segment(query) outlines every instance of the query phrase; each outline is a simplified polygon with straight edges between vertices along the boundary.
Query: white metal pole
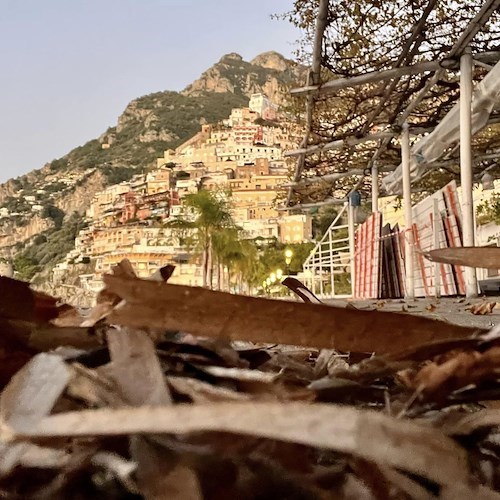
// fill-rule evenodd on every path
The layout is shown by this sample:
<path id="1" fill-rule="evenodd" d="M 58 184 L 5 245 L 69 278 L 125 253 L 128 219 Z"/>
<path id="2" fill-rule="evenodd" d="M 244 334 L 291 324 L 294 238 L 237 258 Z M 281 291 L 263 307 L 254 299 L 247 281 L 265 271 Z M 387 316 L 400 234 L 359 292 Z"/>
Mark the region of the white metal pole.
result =
<path id="1" fill-rule="evenodd" d="M 377 212 L 378 210 L 379 187 L 378 182 L 378 166 L 376 160 L 373 164 L 371 171 L 372 183 L 372 212 Z"/>
<path id="2" fill-rule="evenodd" d="M 407 123 L 404 123 L 401 139 L 402 171 L 403 171 L 403 203 L 405 215 L 405 275 L 406 279 L 405 294 L 405 299 L 414 299 L 415 295 L 414 284 L 413 237 L 413 219 L 412 214 L 411 191 L 410 164 L 410 155 L 409 128 Z"/>
<path id="3" fill-rule="evenodd" d="M 320 251 L 319 270 L 319 275 L 320 283 L 319 281 L 320 296 L 323 297 L 324 293 L 323 274 L 323 249 L 321 245 L 320 247 Z"/>
<path id="4" fill-rule="evenodd" d="M 474 246 L 474 216 L 473 201 L 472 160 L 471 141 L 472 137 L 471 128 L 472 73 L 472 57 L 470 47 L 464 50 L 460 60 L 460 167 L 462 198 L 462 219 L 463 225 L 462 229 L 464 246 Z M 466 296 L 470 298 L 478 296 L 476 269 L 471 267 L 465 267 L 465 280 Z"/>
<path id="5" fill-rule="evenodd" d="M 439 220 L 440 216 L 438 204 L 438 199 L 434 197 L 433 202 L 433 223 L 434 245 L 434 249 L 440 249 L 439 226 Z M 436 298 L 440 297 L 440 266 L 442 265 L 436 262 L 434 264 L 434 276 L 435 296 Z"/>
<path id="6" fill-rule="evenodd" d="M 349 245 L 350 263 L 351 285 L 351 292 L 353 296 L 354 294 L 355 282 L 356 278 L 355 261 L 355 220 L 354 222 L 355 207 L 348 201 L 348 229 Z"/>
<path id="7" fill-rule="evenodd" d="M 334 295 L 334 255 L 333 248 L 332 231 L 330 228 L 328 233 L 329 237 L 329 255 L 330 275 L 330 279 L 331 293 L 330 291 L 332 298 Z"/>

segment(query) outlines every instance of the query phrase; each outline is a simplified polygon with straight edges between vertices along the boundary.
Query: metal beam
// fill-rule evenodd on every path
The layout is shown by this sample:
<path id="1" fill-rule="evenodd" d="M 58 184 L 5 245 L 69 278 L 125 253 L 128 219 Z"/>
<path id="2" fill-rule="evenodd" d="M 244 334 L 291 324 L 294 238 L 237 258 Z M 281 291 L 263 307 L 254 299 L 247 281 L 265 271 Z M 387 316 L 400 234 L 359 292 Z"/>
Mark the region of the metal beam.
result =
<path id="1" fill-rule="evenodd" d="M 474 247 L 474 218 L 473 195 L 472 154 L 471 108 L 472 98 L 472 58 L 470 49 L 468 47 L 461 56 L 460 63 L 460 171 L 462 195 L 462 221 L 463 245 L 467 247 Z M 465 267 L 465 279 L 466 295 L 468 298 L 477 297 L 478 293 L 477 288 L 477 280 L 475 268 L 469 267 Z"/>
<path id="2" fill-rule="evenodd" d="M 411 194 L 410 169 L 410 154 L 409 131 L 407 124 L 404 124 L 401 139 L 401 150 L 403 170 L 403 202 L 405 217 L 405 298 L 412 300 L 415 296 L 414 282 L 413 241 L 413 224 Z"/>
<path id="3" fill-rule="evenodd" d="M 289 157 L 310 154 L 323 151 L 341 149 L 346 146 L 351 146 L 367 142 L 380 140 L 381 139 L 394 137 L 398 134 L 394 132 L 381 132 L 372 134 L 362 137 L 350 137 L 343 140 L 338 140 L 327 143 L 314 145 L 304 148 L 289 151 L 283 154 L 285 157 Z"/>
<path id="4" fill-rule="evenodd" d="M 329 198 L 318 202 L 314 202 L 303 204 L 298 204 L 291 206 L 285 206 L 277 208 L 278 211 L 285 211 L 307 209 L 314 208 L 322 206 L 331 205 L 341 205 L 345 204 L 348 200 L 347 198 L 343 198 L 339 199 L 335 198 Z"/>
<path id="5" fill-rule="evenodd" d="M 406 75 L 412 75 L 430 71 L 435 71 L 441 68 L 452 67 L 456 62 L 444 60 L 442 61 L 433 61 L 421 63 L 414 65 L 380 71 L 376 71 L 352 77 L 335 79 L 320 85 L 310 85 L 305 87 L 292 89 L 290 93 L 297 96 L 303 95 L 318 94 L 322 95 L 331 93 L 337 90 L 349 87 L 353 87 L 383 80 L 389 80 L 395 78 L 399 78 Z"/>
<path id="6" fill-rule="evenodd" d="M 355 294 L 356 273 L 355 266 L 355 217 L 356 209 L 349 200 L 348 207 L 348 226 L 349 248 L 349 257 L 351 281 L 351 292 L 354 297 Z"/>
<path id="7" fill-rule="evenodd" d="M 377 212 L 378 210 L 379 187 L 379 180 L 378 165 L 375 161 L 371 170 L 372 196 L 372 212 Z"/>
<path id="8" fill-rule="evenodd" d="M 308 84 L 319 84 L 320 80 L 320 75 L 322 56 L 322 49 L 323 35 L 327 25 L 329 8 L 329 0 L 320 0 L 318 16 L 316 22 L 316 27 L 314 43 L 313 56 L 311 70 L 308 75 Z M 306 115 L 305 134 L 301 143 L 302 148 L 307 147 L 312 126 L 312 119 L 314 103 L 312 95 L 307 97 L 306 106 Z M 300 178 L 305 162 L 305 155 L 300 155 L 297 160 L 293 180 L 296 181 Z M 289 188 L 285 205 L 289 205 L 292 192 Z"/>

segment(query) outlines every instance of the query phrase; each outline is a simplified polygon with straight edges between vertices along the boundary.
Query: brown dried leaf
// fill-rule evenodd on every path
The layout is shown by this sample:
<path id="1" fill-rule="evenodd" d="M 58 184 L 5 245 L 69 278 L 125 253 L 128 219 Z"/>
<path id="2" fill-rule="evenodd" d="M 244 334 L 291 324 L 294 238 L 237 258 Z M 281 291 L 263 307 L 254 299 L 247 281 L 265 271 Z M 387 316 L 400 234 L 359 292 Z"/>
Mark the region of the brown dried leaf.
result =
<path id="1" fill-rule="evenodd" d="M 38 324 L 16 320 L 10 320 L 5 323 L 7 331 L 1 332 L 10 338 L 15 339 L 21 343 L 27 348 L 31 349 L 36 352 L 50 350 L 62 346 L 71 346 L 77 348 L 86 349 L 99 346 L 100 344 L 99 339 L 93 329 L 81 327 L 61 327 L 55 326 L 49 323 Z M 4 324 L 0 318 L 0 325 Z"/>
<path id="2" fill-rule="evenodd" d="M 20 421 L 28 425 L 42 417 L 48 415 L 70 380 L 70 372 L 63 360 L 57 355 L 42 353 L 36 356 L 16 374 L 2 392 L 0 399 L 0 417 L 8 423 Z"/>
<path id="3" fill-rule="evenodd" d="M 296 294 L 303 302 L 310 303 L 322 304 L 322 302 L 319 298 L 315 296 L 313 292 L 297 279 L 290 277 L 286 277 L 281 283 Z"/>
<path id="4" fill-rule="evenodd" d="M 423 394 L 425 397 L 439 400 L 445 397 L 453 391 L 469 385 L 478 383 L 483 380 L 490 378 L 497 379 L 497 372 L 500 365 L 500 347 L 493 347 L 482 353 L 475 351 L 468 351 L 448 354 L 443 361 L 439 359 L 424 366 L 415 376 L 413 382 L 409 382 L 418 392 Z"/>
<path id="5" fill-rule="evenodd" d="M 221 378 L 225 378 L 248 382 L 258 382 L 268 384 L 270 384 L 277 380 L 279 374 L 275 373 L 265 372 L 254 369 L 230 368 L 215 366 L 198 366 L 199 369 L 215 377 Z"/>
<path id="6" fill-rule="evenodd" d="M 105 407 L 109 406 L 116 407 L 124 406 L 125 402 L 121 396 L 114 380 L 105 373 L 109 370 L 103 370 L 102 367 L 92 370 L 78 363 L 71 364 L 72 376 L 65 392 L 71 397 L 83 401 L 90 407 Z"/>
<path id="7" fill-rule="evenodd" d="M 313 304 L 304 304 L 234 295 L 202 289 L 141 280 L 133 280 L 111 276 L 104 276 L 108 288 L 125 300 L 124 304 L 114 310 L 108 318 L 109 323 L 140 327 L 150 327 L 186 331 L 198 335 L 239 340 L 331 348 L 346 351 L 390 353 L 422 343 L 445 338 L 463 338 L 478 330 L 441 322 L 427 318 L 376 311 L 357 311 Z"/>
<path id="8" fill-rule="evenodd" d="M 53 468 L 58 469 L 63 467 L 68 464 L 70 456 L 67 451 L 59 449 L 44 447 L 29 443 L 14 443 L 4 444 L 0 443 L 0 478 L 7 476 L 10 473 L 18 466 L 30 468 L 41 468 L 46 469 Z"/>
<path id="9" fill-rule="evenodd" d="M 458 247 L 454 248 L 446 248 L 433 250 L 424 254 L 427 259 L 435 262 L 439 262 L 447 264 L 467 266 L 471 267 L 489 269 L 500 269 L 500 248 L 496 247 Z"/>
<path id="10" fill-rule="evenodd" d="M 471 311 L 472 314 L 477 315 L 485 315 L 490 314 L 492 313 L 494 308 L 495 308 L 496 302 L 483 302 L 485 303 L 481 303 L 473 305 L 466 309 L 467 310 Z"/>
<path id="11" fill-rule="evenodd" d="M 110 313 L 114 306 L 118 304 L 121 299 L 117 294 L 110 292 L 107 288 L 103 288 L 98 294 L 96 299 L 96 303 L 87 316 L 82 321 L 80 325 L 84 327 L 90 327 L 95 325 L 99 321 L 104 318 Z M 127 277 L 131 279 L 137 278 L 132 265 L 128 259 L 124 259 L 110 269 L 113 276 Z"/>
<path id="12" fill-rule="evenodd" d="M 418 483 L 407 476 L 389 467 L 379 467 L 380 471 L 384 474 L 385 478 L 393 484 L 399 491 L 405 493 L 411 500 L 430 500 L 435 499 L 435 496 Z"/>
<path id="13" fill-rule="evenodd" d="M 441 484 L 460 483 L 467 480 L 469 474 L 466 453 L 452 441 L 436 431 L 410 422 L 399 420 L 377 413 L 333 405 L 294 403 L 277 404 L 271 403 L 232 403 L 198 405 L 179 405 L 164 407 L 150 407 L 97 410 L 63 413 L 43 418 L 35 424 L 18 421 L 11 423 L 11 430 L 17 438 L 66 437 L 76 436 L 163 433 L 187 433 L 201 431 L 223 431 L 299 443 L 315 447 L 336 450 L 413 473 Z"/>
<path id="14" fill-rule="evenodd" d="M 57 317 L 62 313 L 74 309 L 68 305 L 58 306 L 58 299 L 37 291 L 32 290 L 29 283 L 2 276 L 0 276 L 0 318 L 20 320 L 37 323 L 47 323 L 48 321 Z"/>
<path id="15" fill-rule="evenodd" d="M 187 377 L 179 377 L 169 376 L 167 379 L 168 383 L 175 392 L 188 396 L 194 403 L 202 403 L 226 401 L 247 401 L 252 398 L 247 394 L 238 392 L 222 387 L 215 386 L 199 380 Z"/>
<path id="16" fill-rule="evenodd" d="M 111 367 L 115 382 L 120 389 L 123 399 L 129 404 L 138 406 L 146 404 L 151 405 L 161 405 L 171 403 L 171 399 L 155 350 L 153 342 L 145 332 L 126 328 L 120 329 L 110 328 L 107 333 L 108 344 L 112 362 Z"/>
<path id="17" fill-rule="evenodd" d="M 191 469 L 177 462 L 175 455 L 170 451 L 142 437 L 134 436 L 131 441 L 131 447 L 132 455 L 138 463 L 137 477 L 139 488 L 147 500 L 202 500 L 199 482 L 195 472 Z"/>
<path id="18" fill-rule="evenodd" d="M 443 432 L 449 435 L 469 435 L 481 429 L 500 427 L 500 411 L 497 409 L 483 409 L 483 410 L 472 413 L 458 419 L 452 419 L 452 422 L 445 421 L 442 425 Z"/>

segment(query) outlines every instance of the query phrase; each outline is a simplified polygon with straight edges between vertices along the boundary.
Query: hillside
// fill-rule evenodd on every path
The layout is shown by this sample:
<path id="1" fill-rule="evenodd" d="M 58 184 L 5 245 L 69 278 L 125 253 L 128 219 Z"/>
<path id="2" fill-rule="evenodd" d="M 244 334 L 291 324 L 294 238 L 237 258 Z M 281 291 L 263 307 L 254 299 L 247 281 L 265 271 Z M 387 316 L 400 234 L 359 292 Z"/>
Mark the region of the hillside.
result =
<path id="1" fill-rule="evenodd" d="M 229 116 L 231 109 L 247 105 L 252 93 L 265 92 L 274 102 L 282 102 L 288 86 L 303 78 L 304 69 L 275 52 L 265 52 L 247 63 L 236 53 L 227 54 L 181 92 L 163 91 L 140 97 L 129 103 L 115 125 L 109 128 L 99 137 L 91 140 L 39 169 L 0 185 L 0 257 L 12 258 L 23 253 L 27 243 L 41 247 L 30 250 L 30 254 L 54 255 L 53 259 L 44 258 L 44 265 L 51 266 L 60 256 L 60 252 L 47 252 L 42 237 L 33 243 L 34 235 L 47 232 L 47 241 L 57 240 L 61 216 L 66 221 L 71 215 L 78 224 L 93 195 L 107 185 L 117 183 L 153 166 L 166 149 L 175 148 L 198 132 L 204 123 L 216 123 Z M 31 208 L 34 204 L 41 207 L 35 217 Z M 26 197 L 31 198 L 31 206 L 26 201 Z"/>
<path id="2" fill-rule="evenodd" d="M 74 149 L 64 156 L 47 163 L 44 167 L 0 185 L 0 204 L 22 188 L 26 189 L 45 180 L 50 181 L 54 176 L 59 177 L 70 173 L 83 177 L 86 170 L 97 167 L 104 176 L 104 182 L 111 183 L 117 182 L 131 173 L 123 170 L 146 168 L 167 149 L 176 147 L 200 130 L 202 124 L 217 122 L 228 116 L 232 108 L 246 105 L 252 93 L 263 92 L 275 102 L 282 102 L 288 86 L 303 77 L 304 69 L 275 52 L 265 52 L 247 63 L 236 53 L 227 54 L 181 92 L 165 91 L 150 94 L 133 100 L 119 117 L 116 125 L 109 128 L 100 136 Z"/>

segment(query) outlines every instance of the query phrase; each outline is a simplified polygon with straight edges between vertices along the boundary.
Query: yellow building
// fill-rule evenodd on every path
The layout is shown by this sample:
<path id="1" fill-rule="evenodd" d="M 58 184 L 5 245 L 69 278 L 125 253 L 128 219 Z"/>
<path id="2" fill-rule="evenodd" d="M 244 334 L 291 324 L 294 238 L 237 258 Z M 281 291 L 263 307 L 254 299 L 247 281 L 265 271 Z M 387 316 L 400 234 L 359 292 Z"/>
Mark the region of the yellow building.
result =
<path id="1" fill-rule="evenodd" d="M 277 217 L 279 214 L 274 205 L 275 203 L 277 193 L 276 190 L 260 189 L 247 189 L 245 190 L 236 190 L 232 191 L 231 200 L 234 209 L 248 209 L 248 219 L 256 219 Z"/>
<path id="2" fill-rule="evenodd" d="M 109 273 L 114 266 L 118 264 L 121 260 L 125 259 L 129 260 L 137 276 L 141 278 L 148 278 L 160 268 L 173 263 L 173 256 L 170 254 L 155 252 L 127 252 L 118 252 L 101 256 L 96 259 L 96 277 L 99 278 L 104 274 Z"/>
<path id="3" fill-rule="evenodd" d="M 287 177 L 282 175 L 252 175 L 254 176 L 240 178 L 228 181 L 229 188 L 234 192 L 241 190 L 272 190 L 276 191 L 279 190 L 281 185 L 287 182 Z"/>
<path id="4" fill-rule="evenodd" d="M 312 236 L 312 218 L 308 215 L 301 214 L 297 215 L 291 215 L 280 217 L 278 220 L 280 235 L 280 241 L 283 243 L 299 243 L 311 240 Z"/>
<path id="5" fill-rule="evenodd" d="M 146 192 L 148 195 L 168 191 L 171 186 L 171 170 L 165 167 L 163 167 L 147 174 L 146 179 Z"/>
<path id="6" fill-rule="evenodd" d="M 202 270 L 201 266 L 194 262 L 181 263 L 175 263 L 174 265 L 176 266 L 173 274 L 169 280 L 170 284 L 178 285 L 191 286 L 203 286 Z"/>
<path id="7" fill-rule="evenodd" d="M 92 241 L 90 244 L 90 255 L 95 256 L 127 249 L 133 249 L 133 247 L 138 245 L 149 246 L 168 246 L 175 242 L 170 229 L 164 228 L 133 225 L 122 225 L 120 226 L 100 229 L 94 231 Z"/>

